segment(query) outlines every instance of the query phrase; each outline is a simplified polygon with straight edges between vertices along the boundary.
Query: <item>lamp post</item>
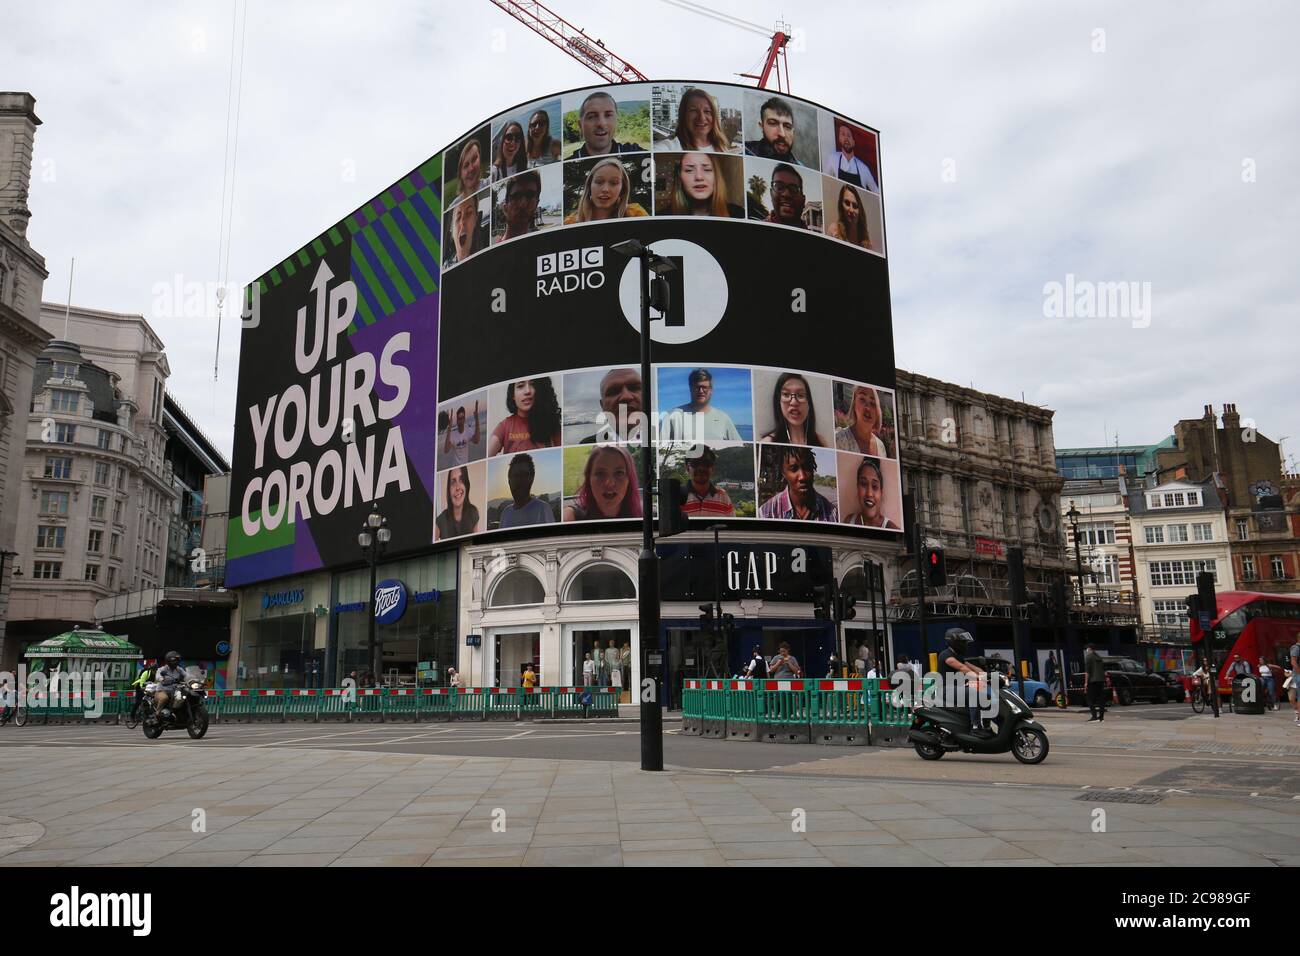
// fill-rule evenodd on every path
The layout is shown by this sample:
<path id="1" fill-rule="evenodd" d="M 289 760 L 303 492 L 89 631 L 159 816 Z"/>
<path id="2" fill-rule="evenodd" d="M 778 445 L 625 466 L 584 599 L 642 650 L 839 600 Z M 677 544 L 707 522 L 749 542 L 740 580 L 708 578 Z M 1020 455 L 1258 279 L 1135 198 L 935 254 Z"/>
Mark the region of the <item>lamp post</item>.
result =
<path id="1" fill-rule="evenodd" d="M 358 541 L 363 554 L 370 566 L 370 585 L 367 603 L 368 627 L 368 647 L 374 681 L 377 687 L 382 671 L 382 655 L 376 637 L 375 598 L 377 565 L 391 538 L 391 531 L 387 526 L 387 519 L 373 507 L 358 535 Z"/>
<path id="2" fill-rule="evenodd" d="M 651 378 L 651 273 L 655 275 L 655 304 L 666 311 L 667 284 L 661 277 L 676 268 L 671 261 L 653 253 L 641 240 L 629 239 L 611 246 L 612 251 L 640 262 L 639 290 L 640 294 L 640 352 L 644 424 L 642 428 L 642 545 L 638 557 L 638 625 L 642 664 L 642 684 L 649 677 L 653 682 L 653 694 L 639 691 L 640 709 L 641 770 L 663 771 L 662 687 L 661 668 L 659 584 L 657 559 L 654 548 L 652 491 L 655 454 L 653 443 L 654 427 L 653 390 Z"/>
<path id="3" fill-rule="evenodd" d="M 1074 540 L 1076 556 L 1076 569 L 1079 593 L 1079 607 L 1083 608 L 1085 601 L 1081 559 L 1081 552 L 1078 528 L 1078 520 L 1081 514 L 1075 507 L 1074 500 L 1070 500 L 1070 508 L 1065 515 L 1070 523 Z"/>

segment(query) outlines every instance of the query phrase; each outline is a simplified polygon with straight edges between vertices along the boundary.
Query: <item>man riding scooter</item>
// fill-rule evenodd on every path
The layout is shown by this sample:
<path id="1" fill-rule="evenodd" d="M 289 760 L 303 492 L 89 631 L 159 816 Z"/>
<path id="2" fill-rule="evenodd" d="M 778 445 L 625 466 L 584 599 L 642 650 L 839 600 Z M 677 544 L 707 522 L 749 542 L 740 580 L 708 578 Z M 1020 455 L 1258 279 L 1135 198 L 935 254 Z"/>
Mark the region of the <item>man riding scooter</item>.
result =
<path id="1" fill-rule="evenodd" d="M 165 655 L 165 665 L 158 669 L 155 678 L 159 684 L 159 688 L 155 694 L 155 699 L 160 717 L 165 718 L 170 717 L 170 706 L 175 687 L 186 679 L 186 673 L 180 665 L 180 656 L 178 652 L 170 651 Z"/>
<path id="2" fill-rule="evenodd" d="M 960 628 L 951 628 L 945 634 L 946 648 L 938 654 L 938 672 L 943 680 L 946 694 L 948 686 L 948 675 L 956 673 L 973 675 L 977 680 L 985 679 L 984 672 L 964 661 L 973 639 L 970 633 Z M 967 703 L 967 707 L 972 733 L 977 736 L 992 737 L 992 733 L 983 726 L 980 707 L 976 705 Z M 954 709 L 961 706 L 963 699 L 945 701 L 947 705 Z M 967 694 L 972 692 L 967 688 Z"/>

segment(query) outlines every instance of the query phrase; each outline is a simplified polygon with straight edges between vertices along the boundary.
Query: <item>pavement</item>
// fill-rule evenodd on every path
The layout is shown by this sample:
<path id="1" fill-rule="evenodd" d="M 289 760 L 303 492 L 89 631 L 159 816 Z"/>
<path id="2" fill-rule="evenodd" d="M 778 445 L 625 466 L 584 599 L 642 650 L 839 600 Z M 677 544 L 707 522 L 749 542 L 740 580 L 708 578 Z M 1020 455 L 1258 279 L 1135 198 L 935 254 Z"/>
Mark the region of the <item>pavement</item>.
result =
<path id="1" fill-rule="evenodd" d="M 0 797 L 0 863 L 7 865 L 429 866 L 456 865 L 787 866 L 869 865 L 1024 866 L 1300 866 L 1300 731 L 1289 714 L 1211 717 L 1170 705 L 1126 708 L 1099 725 L 1077 712 L 1044 714 L 1053 749 L 1045 764 L 1025 768 L 1009 757 L 954 755 L 926 763 L 909 750 L 739 743 L 667 735 L 665 773 L 639 771 L 636 727 L 491 725 L 215 725 L 203 742 L 169 734 L 156 743 L 114 726 L 27 727 L 0 734 L 5 785 Z"/>

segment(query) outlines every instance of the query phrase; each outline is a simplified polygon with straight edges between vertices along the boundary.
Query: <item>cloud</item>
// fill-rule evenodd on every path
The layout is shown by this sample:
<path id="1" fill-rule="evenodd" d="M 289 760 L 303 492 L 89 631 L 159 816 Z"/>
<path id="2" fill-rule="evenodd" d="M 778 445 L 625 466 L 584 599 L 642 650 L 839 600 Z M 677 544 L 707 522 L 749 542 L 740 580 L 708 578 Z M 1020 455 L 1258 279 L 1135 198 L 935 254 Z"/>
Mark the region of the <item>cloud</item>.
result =
<path id="1" fill-rule="evenodd" d="M 897 360 L 904 368 L 1054 407 L 1057 446 L 1096 444 L 1105 422 L 1132 443 L 1158 440 L 1207 402 L 1233 401 L 1269 435 L 1300 434 L 1300 409 L 1293 397 L 1298 292 L 1294 234 L 1300 220 L 1299 99 L 1291 46 L 1300 18 L 1293 5 L 1224 3 L 968 4 L 806 4 L 795 19 L 807 49 L 789 54 L 794 91 L 880 128 Z M 9 12 L 0 48 L 9 87 L 33 92 L 40 116 L 30 238 L 50 266 L 45 299 L 63 299 L 69 258 L 77 256 L 76 303 L 147 315 L 166 343 L 174 373 L 169 386 L 224 451 L 231 447 L 238 323 L 226 315 L 218 383 L 212 383 L 216 317 L 150 315 L 153 286 L 178 274 L 200 283 L 217 280 L 232 6 L 215 0 L 165 7 L 139 1 L 104 6 L 26 5 Z M 578 64 L 488 4 L 300 2 L 250 3 L 229 264 L 231 282 L 248 282 L 487 116 L 528 99 L 595 79 Z M 589 31 L 650 75 L 730 80 L 762 58 L 764 39 L 664 3 L 592 6 L 572 13 Z M 1122 319 L 1044 319 L 1042 287 L 1069 274 L 1084 280 L 1150 282 L 1154 305 L 1149 329 Z M 753 20 L 753 5 L 717 0 L 725 11 Z M 956 163 L 956 182 L 941 178 L 945 158 Z M 1256 181 L 1241 180 L 1244 161 L 1255 162 Z M 1100 28 L 1106 52 L 1092 52 Z"/>

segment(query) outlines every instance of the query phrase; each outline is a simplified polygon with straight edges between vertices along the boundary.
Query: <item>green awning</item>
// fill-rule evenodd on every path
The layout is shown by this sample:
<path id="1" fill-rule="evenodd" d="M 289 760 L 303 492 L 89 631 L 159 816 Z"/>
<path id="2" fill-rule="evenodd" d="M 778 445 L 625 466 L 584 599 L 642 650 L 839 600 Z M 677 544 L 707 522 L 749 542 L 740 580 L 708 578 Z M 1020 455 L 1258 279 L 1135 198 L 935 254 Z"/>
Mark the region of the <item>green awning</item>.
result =
<path id="1" fill-rule="evenodd" d="M 29 659 L 111 658 L 116 659 L 142 659 L 141 648 L 123 637 L 115 636 L 99 630 L 84 630 L 79 629 L 54 636 L 28 646 L 22 655 Z"/>

